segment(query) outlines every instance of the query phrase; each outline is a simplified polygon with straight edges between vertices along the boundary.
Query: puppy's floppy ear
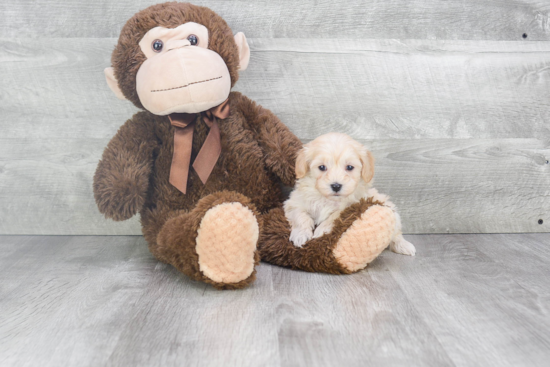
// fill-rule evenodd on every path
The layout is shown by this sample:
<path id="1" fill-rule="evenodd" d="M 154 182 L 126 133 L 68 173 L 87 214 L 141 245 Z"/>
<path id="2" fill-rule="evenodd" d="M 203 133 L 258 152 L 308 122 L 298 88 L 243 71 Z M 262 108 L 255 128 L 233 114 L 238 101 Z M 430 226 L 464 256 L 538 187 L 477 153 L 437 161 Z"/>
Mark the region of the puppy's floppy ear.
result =
<path id="1" fill-rule="evenodd" d="M 298 151 L 296 161 L 295 168 L 296 178 L 299 179 L 305 177 L 309 169 L 309 165 L 307 161 L 307 158 L 306 153 L 307 147 L 304 146 L 301 150 Z"/>
<path id="2" fill-rule="evenodd" d="M 374 167 L 375 161 L 373 156 L 371 152 L 366 149 L 363 149 L 360 154 L 360 158 L 362 165 L 361 175 L 364 181 L 368 183 L 373 179 L 374 173 Z"/>

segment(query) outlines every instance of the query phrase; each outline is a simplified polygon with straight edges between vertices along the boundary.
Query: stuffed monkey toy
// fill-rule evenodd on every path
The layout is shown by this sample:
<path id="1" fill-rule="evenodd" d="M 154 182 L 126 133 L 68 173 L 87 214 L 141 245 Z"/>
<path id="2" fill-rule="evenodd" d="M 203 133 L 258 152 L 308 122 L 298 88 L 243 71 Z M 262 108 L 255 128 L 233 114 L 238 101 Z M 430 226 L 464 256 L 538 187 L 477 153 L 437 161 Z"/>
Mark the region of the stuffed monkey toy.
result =
<path id="1" fill-rule="evenodd" d="M 300 270 L 338 274 L 351 273 L 362 269 L 387 247 L 393 232 L 395 218 L 391 210 L 371 200 L 358 203 L 344 211 L 331 232 L 298 248 L 289 241 L 290 228 L 281 207 L 283 199 L 281 185 L 293 186 L 295 181 L 294 166 L 297 152 L 303 145 L 276 116 L 238 92 L 231 92 L 240 71 L 246 69 L 251 54 L 244 33 L 234 35 L 224 20 L 208 8 L 172 2 L 152 6 L 134 15 L 125 25 L 112 55 L 112 66 L 104 70 L 108 85 L 119 98 L 128 100 L 143 111 L 137 113 L 121 127 L 106 147 L 94 176 L 93 191 L 100 213 L 116 221 L 126 220 L 139 212 L 144 236 L 153 255 L 159 260 L 170 264 L 194 280 L 206 282 L 221 290 L 247 287 L 255 278 L 255 268 L 261 259 L 274 264 Z"/>

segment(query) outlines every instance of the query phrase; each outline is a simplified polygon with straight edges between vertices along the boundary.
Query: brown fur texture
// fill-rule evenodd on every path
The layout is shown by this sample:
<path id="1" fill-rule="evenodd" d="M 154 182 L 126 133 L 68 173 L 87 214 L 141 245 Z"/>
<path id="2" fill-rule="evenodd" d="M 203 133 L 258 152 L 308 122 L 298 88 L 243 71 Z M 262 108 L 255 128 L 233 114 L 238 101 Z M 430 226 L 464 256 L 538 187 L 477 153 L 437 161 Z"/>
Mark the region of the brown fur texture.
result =
<path id="1" fill-rule="evenodd" d="M 141 114 L 137 114 L 134 118 L 121 127 L 114 138 L 110 141 L 104 152 L 99 166 L 94 175 L 93 186 L 95 199 L 100 211 L 113 220 L 119 221 L 128 219 L 135 215 L 145 202 L 153 163 L 153 151 L 158 145 L 151 128 L 151 121 Z"/>
<path id="2" fill-rule="evenodd" d="M 249 284 L 255 280 L 256 270 L 246 279 L 236 283 L 219 283 L 212 280 L 207 277 L 200 271 L 195 241 L 201 221 L 207 211 L 217 205 L 224 203 L 238 202 L 249 209 L 259 218 L 261 218 L 255 207 L 248 198 L 235 192 L 221 191 L 207 196 L 201 199 L 195 208 L 190 212 L 182 212 L 168 220 L 163 226 L 157 238 L 157 246 L 150 246 L 152 253 L 159 259 L 167 261 L 179 270 L 193 279 L 200 280 L 213 285 L 219 289 L 236 289 L 241 288 Z M 260 262 L 259 253 L 256 251 L 254 256 L 255 266 Z M 259 224 L 261 229 L 262 223 L 260 219 Z"/>
<path id="3" fill-rule="evenodd" d="M 381 203 L 373 202 L 370 197 L 352 205 L 342 212 L 340 218 L 335 221 L 331 232 L 321 237 L 310 240 L 302 247 L 295 247 L 289 239 L 291 229 L 282 208 L 277 208 L 272 210 L 263 217 L 264 224 L 259 241 L 259 248 L 261 260 L 293 269 L 311 272 L 322 272 L 334 274 L 347 274 L 352 273 L 341 265 L 333 255 L 333 251 L 342 235 L 368 208 L 374 205 L 381 205 Z"/>
<path id="4" fill-rule="evenodd" d="M 161 261 L 171 264 L 190 278 L 208 283 L 219 289 L 236 289 L 245 287 L 255 279 L 255 269 L 247 279 L 231 284 L 215 282 L 204 275 L 200 270 L 196 246 L 197 231 L 204 215 L 210 208 L 223 203 L 237 202 L 250 209 L 256 216 L 260 231 L 259 248 L 253 259 L 256 265 L 262 259 L 278 265 L 309 271 L 320 271 L 337 274 L 349 272 L 335 260 L 332 251 L 338 238 L 373 202 L 363 201 L 346 210 L 331 233 L 321 238 L 313 240 L 299 250 L 288 242 L 289 227 L 281 207 L 283 198 L 280 185 L 294 186 L 295 180 L 295 163 L 297 151 L 302 147 L 300 140 L 273 114 L 236 91 L 229 94 L 230 116 L 219 122 L 222 152 L 206 184 L 202 183 L 194 170 L 190 168 L 186 195 L 168 183 L 173 151 L 174 129 L 167 116 L 158 116 L 146 111 L 137 113 L 121 127 L 106 148 L 96 170 L 93 187 L 98 208 L 106 217 L 124 221 L 139 212 L 144 236 L 153 255 Z M 239 60 L 237 48 L 231 31 L 223 19 L 208 9 L 183 3 L 166 3 L 150 7 L 133 16 L 124 27 L 112 58 L 112 62 L 119 85 L 125 96 L 137 106 L 143 109 L 135 89 L 136 74 L 145 57 L 137 44 L 148 30 L 156 26 L 173 27 L 191 21 L 205 25 L 209 31 L 209 48 L 220 54 L 227 64 L 233 84 L 237 81 Z M 197 121 L 193 137 L 191 161 L 195 159 L 210 130 L 200 116 Z"/>
<path id="5" fill-rule="evenodd" d="M 205 26 L 209 33 L 209 48 L 219 54 L 225 62 L 229 70 L 231 79 L 231 88 L 238 81 L 238 75 L 239 57 L 237 47 L 231 31 L 224 19 L 208 8 L 185 3 L 168 2 L 151 6 L 139 12 L 129 19 L 121 31 L 119 39 L 111 58 L 114 73 L 120 88 L 125 97 L 139 108 L 143 108 L 136 90 L 136 76 L 139 68 L 146 58 L 139 46 L 139 42 L 150 29 L 159 26 L 167 28 L 174 28 L 180 25 L 191 21 Z"/>
<path id="6" fill-rule="evenodd" d="M 257 213 L 261 231 L 261 214 L 282 204 L 281 184 L 292 186 L 294 182 L 294 163 L 296 155 L 302 144 L 273 114 L 237 92 L 232 92 L 229 97 L 231 113 L 227 119 L 219 121 L 222 149 L 222 153 L 206 184 L 202 183 L 193 168 L 189 172 L 187 193 L 183 194 L 168 182 L 173 150 L 173 139 L 174 129 L 167 116 L 156 116 L 146 111 L 138 113 L 121 127 L 106 149 L 96 171 L 94 179 L 94 192 L 99 209 L 108 217 L 117 220 L 127 219 L 139 211 L 144 235 L 153 254 L 160 260 L 171 264 L 192 278 L 209 283 L 220 289 L 242 288 L 254 280 L 255 271 L 250 278 L 236 284 L 217 284 L 200 273 L 195 248 L 196 230 L 207 209 L 223 202 L 239 202 Z M 194 160 L 209 131 L 203 120 L 199 117 L 194 134 L 191 160 Z M 218 198 L 215 204 L 211 203 L 212 197 Z M 225 199 L 219 202 L 219 195 Z"/>

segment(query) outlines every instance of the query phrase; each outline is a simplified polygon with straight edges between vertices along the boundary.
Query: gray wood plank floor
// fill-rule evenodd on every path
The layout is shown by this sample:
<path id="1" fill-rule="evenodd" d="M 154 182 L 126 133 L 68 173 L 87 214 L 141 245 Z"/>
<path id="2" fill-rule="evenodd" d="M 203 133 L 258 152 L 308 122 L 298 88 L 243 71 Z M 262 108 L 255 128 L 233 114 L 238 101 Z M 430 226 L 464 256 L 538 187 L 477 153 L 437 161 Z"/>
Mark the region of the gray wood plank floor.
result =
<path id="1" fill-rule="evenodd" d="M 257 282 L 250 288 L 239 291 L 218 291 L 201 283 L 191 281 L 168 266 L 157 262 L 149 253 L 142 236 L 0 236 L 0 366 L 7 366 L 271 366 L 359 366 L 374 365 L 397 366 L 544 366 L 550 358 L 550 234 L 430 235 L 406 236 L 417 246 L 418 256 L 411 258 L 386 251 L 364 271 L 348 276 L 336 276 L 292 271 L 261 263 Z"/>

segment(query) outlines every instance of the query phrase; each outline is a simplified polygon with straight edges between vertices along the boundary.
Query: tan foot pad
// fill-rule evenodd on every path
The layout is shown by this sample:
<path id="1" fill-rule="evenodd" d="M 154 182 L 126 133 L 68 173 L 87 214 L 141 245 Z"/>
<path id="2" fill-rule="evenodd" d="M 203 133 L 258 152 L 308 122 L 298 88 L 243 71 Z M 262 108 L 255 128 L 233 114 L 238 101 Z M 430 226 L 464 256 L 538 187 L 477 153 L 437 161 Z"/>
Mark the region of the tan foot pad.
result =
<path id="1" fill-rule="evenodd" d="M 254 269 L 254 256 L 259 234 L 259 227 L 255 216 L 252 211 L 241 204 L 235 203 L 224 203 L 216 206 L 207 211 L 201 222 L 196 241 L 196 251 L 199 257 L 199 266 L 204 275 L 216 282 L 223 283 L 236 283 L 249 277 Z"/>
<path id="2" fill-rule="evenodd" d="M 333 253 L 338 262 L 347 269 L 352 272 L 360 270 L 366 267 L 366 265 L 372 261 L 389 245 L 394 233 L 395 227 L 395 216 L 390 208 L 375 205 L 366 210 L 344 233 L 339 240 Z"/>

